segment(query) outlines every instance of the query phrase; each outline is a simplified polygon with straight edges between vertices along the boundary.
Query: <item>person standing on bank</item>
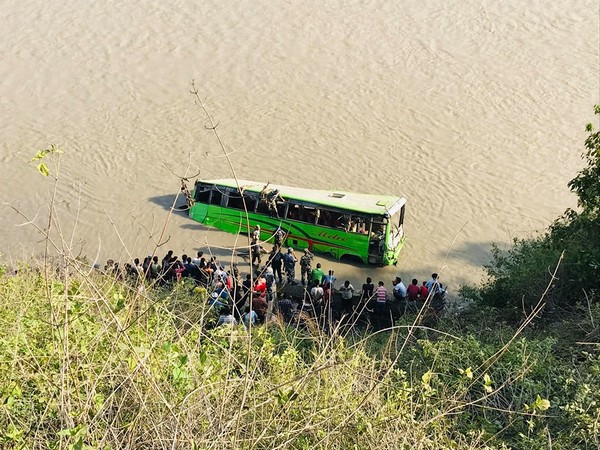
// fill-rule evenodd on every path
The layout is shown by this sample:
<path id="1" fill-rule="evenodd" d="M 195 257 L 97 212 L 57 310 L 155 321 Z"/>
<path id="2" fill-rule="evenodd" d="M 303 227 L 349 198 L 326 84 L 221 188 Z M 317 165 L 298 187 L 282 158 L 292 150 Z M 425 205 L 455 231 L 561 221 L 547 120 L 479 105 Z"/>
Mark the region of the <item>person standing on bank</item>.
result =
<path id="1" fill-rule="evenodd" d="M 372 279 L 371 277 L 367 277 L 365 282 L 362 286 L 361 302 L 368 303 L 371 298 L 373 297 L 375 288 L 374 284 L 372 283 Z"/>
<path id="2" fill-rule="evenodd" d="M 446 292 L 446 289 L 444 289 L 439 281 L 439 277 L 437 273 L 433 273 L 430 280 L 428 280 L 425 286 L 431 294 L 433 298 L 440 296 L 444 296 Z"/>
<path id="3" fill-rule="evenodd" d="M 280 284 L 283 282 L 282 272 L 283 256 L 284 256 L 281 252 L 280 247 L 274 246 L 269 257 L 269 261 L 274 272 L 275 276 Z"/>
<path id="4" fill-rule="evenodd" d="M 354 287 L 351 285 L 349 280 L 346 280 L 342 286 L 340 286 L 339 290 L 341 294 L 342 302 L 342 307 L 344 311 L 348 312 L 352 310 L 352 300 L 354 293 Z"/>
<path id="5" fill-rule="evenodd" d="M 310 252 L 308 248 L 304 248 L 304 255 L 300 258 L 301 278 L 301 285 L 305 285 L 307 281 L 310 282 L 312 278 L 312 262 L 314 255 Z"/>
<path id="6" fill-rule="evenodd" d="M 376 301 L 375 309 L 375 313 L 379 316 L 385 315 L 387 311 L 386 309 L 387 301 L 387 291 L 382 280 L 378 282 L 378 287 L 375 291 Z"/>
<path id="7" fill-rule="evenodd" d="M 273 238 L 274 246 L 281 248 L 285 237 L 285 233 L 279 226 L 275 231 L 273 235 Z"/>
<path id="8" fill-rule="evenodd" d="M 251 244 L 251 249 L 252 263 L 250 264 L 254 265 L 256 260 L 258 266 L 260 266 L 261 262 L 261 246 L 258 240 L 253 238 Z"/>
<path id="9" fill-rule="evenodd" d="M 285 270 L 287 277 L 287 282 L 291 284 L 295 281 L 295 267 L 297 260 L 293 248 L 289 246 L 287 253 L 283 257 L 283 262 Z"/>
<path id="10" fill-rule="evenodd" d="M 321 263 L 317 263 L 316 268 L 312 270 L 312 281 L 315 283 L 319 282 L 317 283 L 321 284 L 323 280 L 324 273 L 322 269 L 321 268 Z"/>

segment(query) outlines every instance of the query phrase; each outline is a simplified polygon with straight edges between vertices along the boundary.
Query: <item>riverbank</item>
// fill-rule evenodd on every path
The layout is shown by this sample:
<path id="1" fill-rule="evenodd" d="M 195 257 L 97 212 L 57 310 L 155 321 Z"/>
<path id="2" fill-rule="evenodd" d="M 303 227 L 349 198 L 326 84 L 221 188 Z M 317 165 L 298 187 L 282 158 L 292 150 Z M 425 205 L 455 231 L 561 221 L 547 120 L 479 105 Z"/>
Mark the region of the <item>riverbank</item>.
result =
<path id="1" fill-rule="evenodd" d="M 18 274 L 0 273 L 0 377 L 2 381 L 2 443 L 5 448 L 79 447 L 102 448 L 315 448 L 417 448 L 428 449 L 541 448 L 551 442 L 554 448 L 591 448 L 598 443 L 598 356 L 584 344 L 584 338 L 600 321 L 598 307 L 553 327 L 553 334 L 569 329 L 570 339 L 561 340 L 534 328 L 520 333 L 489 311 L 479 311 L 458 321 L 442 320 L 433 329 L 414 322 L 415 315 L 406 315 L 390 330 L 372 334 L 350 333 L 344 328 L 294 327 L 277 320 L 246 330 L 242 327 L 208 327 L 216 313 L 183 282 L 170 289 L 139 289 L 71 260 L 59 270 L 48 270 L 38 261 L 20 262 Z"/>

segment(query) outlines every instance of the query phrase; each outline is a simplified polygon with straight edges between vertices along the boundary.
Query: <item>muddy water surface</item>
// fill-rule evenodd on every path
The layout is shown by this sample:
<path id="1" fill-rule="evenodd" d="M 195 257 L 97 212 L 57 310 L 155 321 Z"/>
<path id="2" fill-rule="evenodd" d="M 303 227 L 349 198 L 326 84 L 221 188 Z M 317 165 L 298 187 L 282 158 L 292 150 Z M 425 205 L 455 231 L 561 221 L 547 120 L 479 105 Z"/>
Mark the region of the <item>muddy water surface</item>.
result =
<path id="1" fill-rule="evenodd" d="M 231 177 L 231 169 L 188 88 L 193 78 L 226 146 L 238 177 L 289 185 L 403 195 L 409 200 L 405 225 L 408 241 L 399 266 L 381 269 L 337 263 L 323 257 L 324 265 L 359 286 L 366 274 L 389 283 L 394 275 L 423 279 L 436 270 L 454 290 L 460 283 L 478 281 L 492 242 L 503 244 L 541 229 L 575 201 L 565 185 L 583 165 L 580 155 L 594 104 L 599 102 L 598 1 L 571 0 L 563 2 L 477 1 L 304 1 L 300 2 L 147 0 L 136 2 L 32 1 L 0 2 L 0 193 L 27 217 L 21 217 L 5 206 L 0 211 L 0 250 L 8 260 L 42 252 L 39 236 L 26 220 L 45 226 L 52 180 L 39 176 L 29 161 L 36 151 L 55 143 L 63 149 L 56 199 L 56 223 L 64 242 L 57 243 L 102 262 L 110 257 L 122 260 L 151 253 L 161 234 L 181 173 L 213 178 Z M 236 241 L 235 237 L 206 229 L 177 213 L 168 222 L 159 256 L 170 248 L 179 254 L 209 247 L 222 256 Z"/>

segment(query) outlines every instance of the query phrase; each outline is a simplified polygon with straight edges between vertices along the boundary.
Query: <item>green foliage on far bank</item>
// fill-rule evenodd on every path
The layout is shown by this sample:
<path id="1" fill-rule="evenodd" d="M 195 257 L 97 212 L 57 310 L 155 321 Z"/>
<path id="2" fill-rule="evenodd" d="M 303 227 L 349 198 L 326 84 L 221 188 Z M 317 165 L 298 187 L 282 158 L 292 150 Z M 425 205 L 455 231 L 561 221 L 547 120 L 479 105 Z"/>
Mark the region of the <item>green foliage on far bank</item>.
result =
<path id="1" fill-rule="evenodd" d="M 571 307 L 579 302 L 598 302 L 600 294 L 600 202 L 600 132 L 590 123 L 585 127 L 588 134 L 583 157 L 587 164 L 568 185 L 578 198 L 578 210 L 569 209 L 549 227 L 545 233 L 535 238 L 515 240 L 511 249 L 502 252 L 496 245 L 492 250 L 492 262 L 486 266 L 488 280 L 480 288 L 463 288 L 463 295 L 476 299 L 481 304 L 514 311 L 514 318 L 521 318 L 531 312 L 540 300 L 549 304 L 549 309 L 557 311 Z M 595 106 L 595 113 L 600 119 L 600 106 Z"/>
<path id="2" fill-rule="evenodd" d="M 351 338 L 323 332 L 316 326 L 301 331 L 277 322 L 248 331 L 242 328 L 209 328 L 216 315 L 206 304 L 206 295 L 183 282 L 169 291 L 118 283 L 109 275 L 82 273 L 83 268 L 73 263 L 60 270 L 45 271 L 23 264 L 16 275 L 0 274 L 0 447 L 10 449 L 171 449 L 246 448 L 421 449 L 546 448 L 551 441 L 553 449 L 598 448 L 600 361 L 589 346 L 572 344 L 542 333 L 519 336 L 511 342 L 513 329 L 497 320 L 491 330 L 476 316 L 456 322 L 442 321 L 443 333 L 419 329 L 408 338 L 409 317 L 394 332 Z M 575 318 L 581 332 L 572 336 L 582 340 L 596 329 L 600 314 L 597 308 Z"/>

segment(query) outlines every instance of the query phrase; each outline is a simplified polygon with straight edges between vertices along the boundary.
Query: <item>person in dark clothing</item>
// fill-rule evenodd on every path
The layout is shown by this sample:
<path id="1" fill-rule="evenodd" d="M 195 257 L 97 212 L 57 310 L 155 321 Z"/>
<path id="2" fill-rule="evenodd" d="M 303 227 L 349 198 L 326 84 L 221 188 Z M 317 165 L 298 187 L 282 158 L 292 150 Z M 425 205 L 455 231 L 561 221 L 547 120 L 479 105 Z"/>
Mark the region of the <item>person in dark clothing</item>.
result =
<path id="1" fill-rule="evenodd" d="M 293 318 L 293 307 L 291 299 L 284 297 L 277 302 L 277 307 L 279 312 L 282 316 L 285 321 L 288 322 Z"/>
<path id="2" fill-rule="evenodd" d="M 284 255 L 283 260 L 284 265 L 287 277 L 287 282 L 291 284 L 294 283 L 295 277 L 295 267 L 297 259 L 294 253 L 294 249 L 291 247 L 289 247 L 286 254 Z"/>
<path id="3" fill-rule="evenodd" d="M 310 252 L 308 248 L 304 248 L 304 255 L 300 258 L 301 276 L 301 284 L 305 286 L 306 282 L 310 283 L 312 279 L 312 262 L 314 255 Z"/>
<path id="4" fill-rule="evenodd" d="M 246 277 L 246 278 L 242 283 L 242 288 L 243 294 L 247 294 L 251 289 L 252 287 L 252 283 L 251 276 L 249 273 Z"/>
<path id="5" fill-rule="evenodd" d="M 252 265 L 254 265 L 256 260 L 257 265 L 260 266 L 261 262 L 261 246 L 258 240 L 257 239 L 253 239 L 251 243 L 251 251 Z"/>
<path id="6" fill-rule="evenodd" d="M 278 279 L 279 283 L 283 283 L 282 271 L 283 259 L 283 255 L 281 251 L 280 252 L 280 247 L 274 246 L 271 252 L 269 257 L 269 261 L 274 272 L 276 278 Z"/>
<path id="7" fill-rule="evenodd" d="M 375 287 L 372 281 L 371 277 L 367 277 L 366 282 L 362 285 L 362 289 L 361 302 L 365 302 L 366 304 L 371 298 L 372 300 L 375 288 Z"/>
<path id="8" fill-rule="evenodd" d="M 167 273 L 170 267 L 171 260 L 173 256 L 173 250 L 169 250 L 165 256 L 163 258 L 161 262 L 162 272 L 163 274 Z"/>
<path id="9" fill-rule="evenodd" d="M 268 308 L 268 304 L 266 300 L 265 296 L 259 295 L 255 293 L 252 297 L 251 305 L 252 309 L 257 313 L 259 323 L 264 323 L 265 321 Z"/>
<path id="10" fill-rule="evenodd" d="M 233 313 L 236 318 L 237 319 L 241 318 L 247 298 L 245 294 L 245 288 L 242 284 L 241 286 L 236 278 L 232 280 L 231 296 L 234 302 L 234 309 Z"/>
<path id="11" fill-rule="evenodd" d="M 187 255 L 183 255 L 182 258 L 183 265 L 185 269 L 182 273 L 182 277 L 190 277 L 194 279 L 194 280 L 198 280 L 199 276 L 199 273 L 200 269 L 196 265 L 192 263 L 192 261 L 191 257 L 187 257 Z"/>
<path id="12" fill-rule="evenodd" d="M 146 258 L 145 256 L 142 266 L 143 274 L 146 279 L 150 279 L 151 277 L 150 270 L 150 266 L 152 262 L 152 260 L 151 256 L 147 256 Z"/>

